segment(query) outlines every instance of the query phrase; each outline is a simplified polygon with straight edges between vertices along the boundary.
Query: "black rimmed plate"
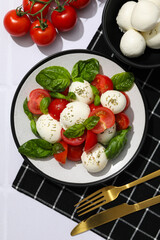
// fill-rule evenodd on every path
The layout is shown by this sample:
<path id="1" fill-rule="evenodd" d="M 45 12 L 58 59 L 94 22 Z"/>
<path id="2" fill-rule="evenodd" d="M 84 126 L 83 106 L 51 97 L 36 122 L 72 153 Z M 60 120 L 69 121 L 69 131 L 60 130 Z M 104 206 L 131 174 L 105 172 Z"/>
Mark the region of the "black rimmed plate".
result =
<path id="1" fill-rule="evenodd" d="M 110 179 L 118 174 L 122 171 L 131 163 L 138 153 L 143 143 L 146 134 L 147 124 L 146 106 L 144 102 L 144 98 L 139 86 L 135 83 L 132 89 L 127 92 L 131 102 L 130 106 L 127 111 L 127 115 L 129 116 L 132 128 L 128 135 L 128 142 L 123 151 L 118 158 L 109 161 L 105 169 L 99 173 L 93 174 L 89 173 L 83 166 L 81 162 L 77 163 L 68 160 L 64 166 L 60 164 L 52 157 L 45 159 L 39 159 L 35 160 L 23 156 L 26 162 L 30 164 L 32 168 L 45 177 L 56 182 L 69 185 L 83 186 L 97 184 Z M 96 58 L 100 64 L 101 73 L 111 77 L 115 74 L 125 71 L 121 67 L 111 60 L 98 53 L 82 49 L 80 50 L 71 50 L 58 53 L 46 58 L 33 67 L 24 77 L 20 83 L 15 93 L 12 104 L 11 111 L 11 126 L 13 135 L 17 148 L 25 142 L 36 137 L 31 133 L 29 121 L 23 110 L 23 103 L 25 99 L 33 89 L 41 87 L 36 83 L 35 78 L 39 71 L 46 67 L 55 65 L 65 67 L 70 73 L 73 66 L 77 61 L 92 58 Z"/>

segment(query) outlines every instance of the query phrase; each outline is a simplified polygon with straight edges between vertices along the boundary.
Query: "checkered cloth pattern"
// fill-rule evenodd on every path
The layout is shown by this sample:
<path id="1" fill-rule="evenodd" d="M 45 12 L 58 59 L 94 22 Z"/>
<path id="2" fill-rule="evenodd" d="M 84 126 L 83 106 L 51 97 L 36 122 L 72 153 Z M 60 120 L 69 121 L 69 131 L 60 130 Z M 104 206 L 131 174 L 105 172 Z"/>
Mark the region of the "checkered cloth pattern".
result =
<path id="1" fill-rule="evenodd" d="M 160 169 L 160 83 L 159 85 L 160 68 L 154 69 L 137 69 L 124 65 L 126 70 L 133 72 L 143 91 L 147 101 L 148 107 L 148 115 L 149 121 L 146 139 L 141 150 L 136 158 L 128 168 L 116 177 L 108 181 L 95 186 L 85 187 L 75 187 L 62 185 L 52 182 L 41 176 L 28 165 L 24 161 L 13 183 L 13 187 L 17 190 L 27 195 L 75 221 L 79 222 L 85 218 L 83 217 L 78 217 L 74 207 L 74 205 L 88 195 L 105 186 L 110 185 L 120 186 L 130 182 L 159 169 Z M 156 240 L 160 239 L 160 206 L 159 204 L 146 209 L 118 219 L 109 223 L 96 228 L 91 231 L 93 231 L 105 239 L 109 240 L 143 240 Z M 116 200 L 92 212 L 92 214 L 125 202 L 131 204 L 136 203 L 160 194 L 160 182 L 159 178 L 156 178 L 147 182 L 122 192 Z M 105 43 L 102 32 L 102 27 L 100 26 L 89 45 L 88 49 L 102 53 L 110 57 L 115 61 L 118 62 L 114 55 Z M 91 213 L 85 216 L 86 217 L 91 216 Z"/>

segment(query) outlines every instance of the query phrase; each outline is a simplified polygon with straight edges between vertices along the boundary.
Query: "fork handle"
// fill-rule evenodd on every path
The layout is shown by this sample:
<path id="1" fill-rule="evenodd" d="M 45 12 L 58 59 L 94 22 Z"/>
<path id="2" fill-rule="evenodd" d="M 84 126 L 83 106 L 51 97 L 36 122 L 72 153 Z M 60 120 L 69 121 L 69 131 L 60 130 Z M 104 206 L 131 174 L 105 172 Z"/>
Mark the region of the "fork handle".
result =
<path id="1" fill-rule="evenodd" d="M 160 169 L 143 177 L 127 184 L 122 186 L 121 188 L 124 190 L 140 184 L 147 181 L 157 177 L 160 176 Z"/>

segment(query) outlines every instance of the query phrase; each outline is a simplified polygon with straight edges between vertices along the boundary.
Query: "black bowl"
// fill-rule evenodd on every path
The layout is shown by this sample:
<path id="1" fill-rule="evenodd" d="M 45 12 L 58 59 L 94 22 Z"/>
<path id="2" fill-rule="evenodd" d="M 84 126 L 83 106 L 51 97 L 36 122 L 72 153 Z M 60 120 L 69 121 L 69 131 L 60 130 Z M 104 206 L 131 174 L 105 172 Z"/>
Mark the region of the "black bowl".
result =
<path id="1" fill-rule="evenodd" d="M 120 49 L 120 41 L 123 34 L 120 30 L 116 22 L 116 18 L 119 10 L 124 3 L 128 1 L 125 0 L 108 0 L 105 5 L 104 8 L 102 18 L 102 25 L 104 38 L 107 44 L 111 49 L 117 58 L 121 60 L 123 62 L 131 66 L 139 68 L 155 68 L 160 67 L 160 50 L 157 50 L 146 47 L 144 54 L 138 57 L 134 58 L 129 58 L 123 55 Z"/>

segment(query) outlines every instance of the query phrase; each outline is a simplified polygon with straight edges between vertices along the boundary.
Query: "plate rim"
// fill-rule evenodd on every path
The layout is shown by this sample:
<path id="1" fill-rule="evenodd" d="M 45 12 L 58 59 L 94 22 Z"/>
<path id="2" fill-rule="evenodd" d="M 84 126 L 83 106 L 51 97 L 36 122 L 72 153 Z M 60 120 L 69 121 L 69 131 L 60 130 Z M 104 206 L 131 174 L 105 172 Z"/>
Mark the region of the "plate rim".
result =
<path id="1" fill-rule="evenodd" d="M 49 176 L 36 167 L 27 157 L 19 153 L 27 164 L 31 167 L 39 174 L 43 177 L 55 183 L 56 183 L 68 186 L 79 187 L 85 187 L 90 186 L 97 185 L 103 182 L 105 182 L 113 178 L 121 173 L 131 164 L 138 154 L 141 148 L 142 147 L 146 137 L 148 126 L 148 119 L 147 102 L 145 98 L 144 94 L 139 84 L 135 78 L 135 83 L 140 93 L 143 100 L 145 112 L 145 123 L 143 135 L 140 143 L 139 146 L 136 151 L 132 157 L 127 163 L 127 164 L 120 169 L 116 172 L 108 177 L 92 182 L 85 183 L 81 183 L 67 182 L 53 178 L 53 177 Z M 24 76 L 17 87 L 13 97 L 12 100 L 11 108 L 10 113 L 10 121 L 12 136 L 16 145 L 17 149 L 18 149 L 20 145 L 16 134 L 14 120 L 14 116 L 16 101 L 21 88 L 28 77 L 32 72 L 40 66 L 48 61 L 57 57 L 69 54 L 78 53 L 84 53 L 89 54 L 98 55 L 107 59 L 115 63 L 124 69 L 126 71 L 124 65 L 123 68 L 120 64 L 115 61 L 110 57 L 106 56 L 103 54 L 96 51 L 94 51 L 86 49 L 73 49 L 71 50 L 67 50 L 56 53 L 49 56 L 43 59 L 33 66 Z"/>

